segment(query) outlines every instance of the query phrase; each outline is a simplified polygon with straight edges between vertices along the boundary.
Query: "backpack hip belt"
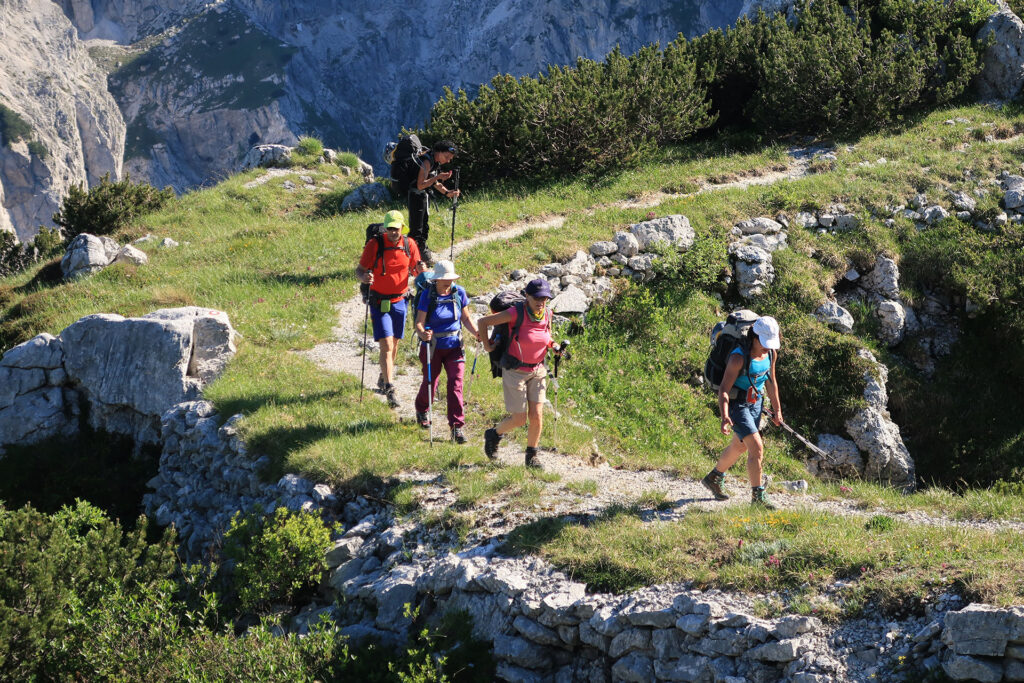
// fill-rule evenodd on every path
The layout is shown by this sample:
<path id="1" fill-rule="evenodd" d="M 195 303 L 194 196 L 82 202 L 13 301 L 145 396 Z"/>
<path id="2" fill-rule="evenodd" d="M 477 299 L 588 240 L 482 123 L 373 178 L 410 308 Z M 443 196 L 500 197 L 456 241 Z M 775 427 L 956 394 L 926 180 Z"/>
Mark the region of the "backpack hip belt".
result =
<path id="1" fill-rule="evenodd" d="M 461 341 L 461 330 L 457 330 L 453 331 L 434 333 L 433 338 L 442 338 L 459 337 Z"/>

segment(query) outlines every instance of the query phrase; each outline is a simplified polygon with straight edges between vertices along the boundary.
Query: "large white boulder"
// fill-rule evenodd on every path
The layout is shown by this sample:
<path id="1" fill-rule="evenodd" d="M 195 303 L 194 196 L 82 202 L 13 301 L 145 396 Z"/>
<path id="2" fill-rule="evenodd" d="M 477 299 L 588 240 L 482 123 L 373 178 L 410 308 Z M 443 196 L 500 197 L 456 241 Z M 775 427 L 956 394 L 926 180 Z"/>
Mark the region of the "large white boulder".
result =
<path id="1" fill-rule="evenodd" d="M 983 41 L 992 34 L 994 40 L 984 53 L 982 71 L 974 79 L 979 97 L 984 100 L 1008 100 L 1017 96 L 1024 85 L 1024 23 L 1003 3 L 1001 10 L 991 15 L 977 34 L 979 40 Z"/>
<path id="2" fill-rule="evenodd" d="M 863 277 L 860 283 L 865 289 L 886 299 L 899 299 L 899 268 L 894 260 L 881 254 L 877 259 L 873 269 Z"/>
<path id="3" fill-rule="evenodd" d="M 657 242 L 663 242 L 685 251 L 691 247 L 695 239 L 695 232 L 686 216 L 676 214 L 631 225 L 629 230 L 637 239 L 640 251 L 645 251 Z"/>
<path id="4" fill-rule="evenodd" d="M 278 166 L 286 164 L 291 157 L 292 149 L 286 145 L 274 144 L 256 145 L 249 149 L 242 163 L 240 170 L 244 171 L 253 169 L 253 168 Z"/>
<path id="5" fill-rule="evenodd" d="M 61 262 L 61 268 L 65 279 L 76 279 L 87 276 L 100 271 L 111 263 L 118 253 L 120 246 L 111 238 L 83 233 L 76 236 L 67 247 Z"/>
<path id="6" fill-rule="evenodd" d="M 735 262 L 734 271 L 740 296 L 744 298 L 749 298 L 763 294 L 767 287 L 774 281 L 775 275 L 771 254 L 765 250 L 749 244 L 744 244 L 730 250 Z"/>

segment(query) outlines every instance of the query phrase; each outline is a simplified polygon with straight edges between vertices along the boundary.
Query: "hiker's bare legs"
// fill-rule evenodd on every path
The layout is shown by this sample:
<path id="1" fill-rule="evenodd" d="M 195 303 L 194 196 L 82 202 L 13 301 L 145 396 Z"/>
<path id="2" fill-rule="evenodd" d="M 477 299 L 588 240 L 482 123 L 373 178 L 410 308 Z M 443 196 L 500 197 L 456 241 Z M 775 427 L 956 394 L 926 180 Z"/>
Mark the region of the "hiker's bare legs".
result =
<path id="1" fill-rule="evenodd" d="M 755 432 L 744 439 L 743 443 L 747 451 L 747 465 L 748 475 L 751 487 L 757 487 L 762 485 L 762 471 L 764 447 L 760 432 Z"/>
<path id="2" fill-rule="evenodd" d="M 380 348 L 380 364 L 381 372 L 384 377 L 387 384 L 393 383 L 394 371 L 398 348 L 398 340 L 393 337 L 385 337 L 379 340 Z"/>
<path id="3" fill-rule="evenodd" d="M 730 443 L 722 452 L 715 467 L 717 471 L 723 474 L 729 470 L 747 450 L 747 446 L 739 440 L 738 436 L 734 433 Z"/>
<path id="4" fill-rule="evenodd" d="M 503 435 L 527 423 L 527 413 L 523 413 L 515 413 L 508 416 L 497 425 L 496 425 L 495 429 L 499 435 Z"/>
<path id="5" fill-rule="evenodd" d="M 527 446 L 536 448 L 539 444 L 543 423 L 543 405 L 538 402 L 529 402 L 529 422 L 527 438 Z"/>

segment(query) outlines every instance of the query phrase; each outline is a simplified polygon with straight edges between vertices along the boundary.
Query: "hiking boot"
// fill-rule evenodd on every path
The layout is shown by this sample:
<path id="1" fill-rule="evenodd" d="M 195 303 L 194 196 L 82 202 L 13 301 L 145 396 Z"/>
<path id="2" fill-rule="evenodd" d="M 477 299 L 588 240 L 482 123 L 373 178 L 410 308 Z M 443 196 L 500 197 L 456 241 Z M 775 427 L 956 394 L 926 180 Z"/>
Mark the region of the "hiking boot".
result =
<path id="1" fill-rule="evenodd" d="M 486 456 L 491 459 L 495 459 L 499 444 L 503 437 L 493 427 L 486 430 L 484 434 L 484 451 Z"/>
<path id="2" fill-rule="evenodd" d="M 537 448 L 527 447 L 525 455 L 525 466 L 531 468 L 541 468 L 541 464 L 537 458 Z"/>
<path id="3" fill-rule="evenodd" d="M 765 495 L 765 491 L 764 487 L 752 487 L 752 493 L 751 504 L 762 508 L 766 510 L 772 511 L 778 508 L 768 500 Z"/>
<path id="4" fill-rule="evenodd" d="M 729 496 L 725 491 L 723 487 L 725 478 L 725 474 L 714 469 L 701 480 L 702 485 L 712 493 L 715 499 L 721 501 L 728 500 Z"/>
<path id="5" fill-rule="evenodd" d="M 423 261 L 429 265 L 434 265 L 434 255 L 432 251 L 423 244 L 420 248 L 420 254 Z"/>
<path id="6" fill-rule="evenodd" d="M 382 394 L 384 393 L 387 384 L 385 378 L 383 374 L 379 374 L 377 382 L 377 391 Z"/>
<path id="7" fill-rule="evenodd" d="M 429 416 L 427 412 L 416 411 L 416 421 L 420 427 L 426 429 L 431 425 L 431 421 Z"/>
<path id="8" fill-rule="evenodd" d="M 460 445 L 465 444 L 467 440 L 462 431 L 461 427 L 452 427 L 451 432 L 451 438 L 453 442 Z"/>
<path id="9" fill-rule="evenodd" d="M 396 408 L 400 407 L 400 403 L 397 398 L 395 384 L 386 384 L 384 390 L 388 405 L 392 408 Z"/>

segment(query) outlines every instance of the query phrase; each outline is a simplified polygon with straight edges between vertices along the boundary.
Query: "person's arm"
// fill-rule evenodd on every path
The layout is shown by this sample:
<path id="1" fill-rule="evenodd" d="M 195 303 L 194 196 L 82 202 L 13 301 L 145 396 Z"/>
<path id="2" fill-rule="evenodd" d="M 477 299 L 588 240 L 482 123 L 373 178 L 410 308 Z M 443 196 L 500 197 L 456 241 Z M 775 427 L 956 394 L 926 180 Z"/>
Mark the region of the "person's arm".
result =
<path id="1" fill-rule="evenodd" d="M 468 309 L 467 300 L 465 303 L 461 303 L 461 314 L 460 318 L 462 325 L 468 329 L 473 336 L 479 340 L 480 338 L 479 332 L 476 326 L 472 320 Z"/>
<path id="2" fill-rule="evenodd" d="M 372 286 L 373 280 L 373 273 L 361 265 L 357 265 L 355 270 L 356 276 L 359 281 Z"/>
<path id="3" fill-rule="evenodd" d="M 777 426 L 783 424 L 784 420 L 778 392 L 778 387 L 775 369 L 778 351 L 771 351 L 771 363 L 769 376 L 766 382 L 767 386 L 767 393 L 773 409 L 773 416 L 772 421 Z"/>
<path id="4" fill-rule="evenodd" d="M 442 172 L 432 177 L 427 177 L 432 166 L 420 165 L 417 180 L 417 189 L 422 190 L 426 190 L 432 187 L 446 196 L 451 196 L 451 192 L 440 182 L 447 179 L 453 175 L 451 171 Z"/>
<path id="5" fill-rule="evenodd" d="M 478 336 L 481 340 L 486 351 L 490 352 L 494 348 L 487 334 L 489 327 L 512 321 L 515 309 L 510 307 L 509 309 L 480 318 L 477 322 L 478 330 Z"/>
<path id="6" fill-rule="evenodd" d="M 719 390 L 718 396 L 718 400 L 721 418 L 721 429 L 722 433 L 727 434 L 733 423 L 729 415 L 729 394 L 743 366 L 744 361 L 743 354 L 730 354 Z"/>
<path id="7" fill-rule="evenodd" d="M 432 331 L 425 328 L 427 312 L 422 310 L 417 310 L 417 313 L 415 323 L 415 329 L 417 334 L 422 341 L 427 342 L 431 340 L 433 333 Z"/>

